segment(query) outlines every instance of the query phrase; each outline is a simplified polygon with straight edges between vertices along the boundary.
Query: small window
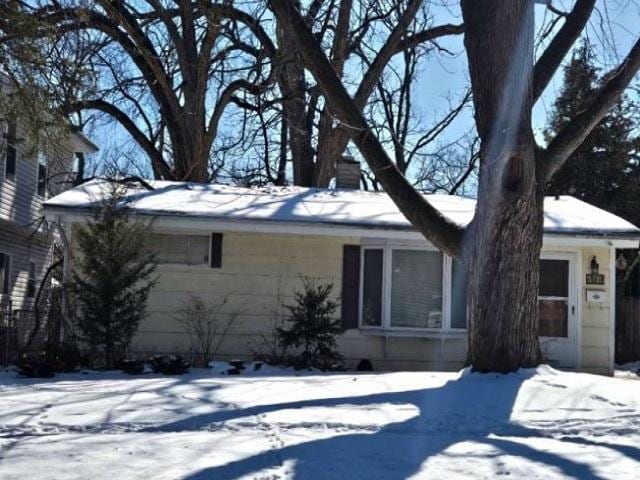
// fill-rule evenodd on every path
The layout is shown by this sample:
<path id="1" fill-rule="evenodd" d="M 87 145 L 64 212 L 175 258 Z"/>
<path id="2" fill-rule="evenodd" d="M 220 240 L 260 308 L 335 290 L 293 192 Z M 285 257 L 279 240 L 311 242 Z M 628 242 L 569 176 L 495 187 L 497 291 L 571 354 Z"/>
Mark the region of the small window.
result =
<path id="1" fill-rule="evenodd" d="M 11 259 L 9 255 L 0 252 L 0 294 L 6 295 L 10 294 L 10 269 Z"/>
<path id="2" fill-rule="evenodd" d="M 84 153 L 82 152 L 74 152 L 73 157 L 72 173 L 76 174 L 80 171 L 81 167 L 81 165 L 84 161 Z"/>
<path id="3" fill-rule="evenodd" d="M 365 249 L 363 255 L 364 259 L 363 266 L 362 311 L 362 325 L 366 327 L 378 327 L 382 326 L 382 306 L 383 284 L 383 255 L 384 251 L 381 249 Z"/>
<path id="4" fill-rule="evenodd" d="M 36 293 L 36 264 L 33 262 L 29 262 L 29 269 L 27 283 L 27 298 L 34 298 Z"/>
<path id="5" fill-rule="evenodd" d="M 205 265 L 209 263 L 209 235 L 182 235 L 160 234 L 154 234 L 150 236 L 150 246 L 157 254 L 158 263 L 162 264 Z"/>
<path id="6" fill-rule="evenodd" d="M 85 156 L 84 152 L 74 152 L 73 164 L 72 171 L 74 177 L 74 181 L 77 182 L 81 181 L 84 177 L 85 163 Z"/>
<path id="7" fill-rule="evenodd" d="M 38 162 L 37 169 L 38 167 L 37 188 L 37 194 L 42 197 L 46 197 L 47 179 L 47 159 L 46 155 L 41 151 L 38 155 Z"/>
<path id="8" fill-rule="evenodd" d="M 17 140 L 17 123 L 14 119 L 6 121 L 5 146 L 5 179 L 15 181 L 17 152 L 16 144 Z"/>
<path id="9" fill-rule="evenodd" d="M 431 329 L 440 329 L 443 325 L 442 305 L 443 299 L 443 257 L 440 252 L 419 250 L 407 250 L 400 249 L 392 251 L 391 272 L 391 310 L 390 323 L 392 327 Z"/>

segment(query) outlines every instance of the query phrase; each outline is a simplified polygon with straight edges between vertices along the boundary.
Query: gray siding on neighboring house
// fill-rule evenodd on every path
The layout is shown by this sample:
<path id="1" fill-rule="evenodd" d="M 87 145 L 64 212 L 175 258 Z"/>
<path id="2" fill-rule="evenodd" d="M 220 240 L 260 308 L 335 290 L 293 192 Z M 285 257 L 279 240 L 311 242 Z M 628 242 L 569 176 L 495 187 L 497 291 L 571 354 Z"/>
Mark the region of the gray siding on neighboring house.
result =
<path id="1" fill-rule="evenodd" d="M 9 221 L 19 226 L 27 226 L 38 220 L 43 215 L 41 206 L 44 198 L 37 194 L 38 166 L 37 154 L 34 149 L 25 138 L 25 130 L 18 120 L 15 176 L 13 180 L 5 178 L 6 144 L 5 140 L 6 122 L 2 121 L 2 134 L 0 141 L 0 220 Z M 70 181 L 74 155 L 68 145 L 48 147 L 47 155 L 48 183 L 49 197 L 57 194 L 70 187 L 68 180 Z"/>
<path id="2" fill-rule="evenodd" d="M 0 222 L 0 252 L 9 255 L 11 259 L 10 270 L 10 294 L 11 306 L 13 310 L 31 309 L 33 305 L 33 298 L 27 298 L 27 286 L 29 274 L 29 263 L 34 262 L 36 266 L 36 287 L 51 261 L 50 244 L 43 235 L 31 236 L 24 229 L 18 228 L 6 222 Z M 8 302 L 9 298 L 2 298 L 2 304 Z"/>
<path id="3" fill-rule="evenodd" d="M 9 255 L 11 263 L 10 295 L 0 295 L 0 304 L 6 305 L 10 301 L 13 310 L 27 310 L 33 308 L 33 299 L 27 298 L 27 284 L 29 276 L 30 262 L 34 262 L 36 267 L 36 287 L 52 260 L 51 249 L 52 242 L 42 222 L 43 216 L 42 203 L 46 198 L 54 196 L 71 187 L 73 175 L 74 150 L 88 152 L 93 150 L 74 134 L 46 147 L 45 152 L 47 171 L 47 188 L 44 196 L 38 195 L 38 153 L 29 139 L 24 125 L 18 118 L 16 133 L 16 153 L 14 178 L 6 178 L 7 119 L 0 118 L 0 252 Z"/>

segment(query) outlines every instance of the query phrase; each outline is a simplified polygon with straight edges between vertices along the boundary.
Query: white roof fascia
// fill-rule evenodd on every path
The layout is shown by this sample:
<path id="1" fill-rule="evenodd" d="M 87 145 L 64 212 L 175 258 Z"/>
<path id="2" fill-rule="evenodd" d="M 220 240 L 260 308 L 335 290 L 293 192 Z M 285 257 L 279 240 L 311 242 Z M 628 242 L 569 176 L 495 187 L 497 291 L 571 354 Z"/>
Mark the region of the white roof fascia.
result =
<path id="1" fill-rule="evenodd" d="M 322 223 L 292 222 L 256 220 L 240 220 L 218 219 L 202 217 L 167 215 L 140 215 L 140 219 L 153 220 L 155 230 L 189 232 L 216 231 L 246 233 L 287 234 L 355 237 L 371 239 L 386 239 L 415 242 L 426 242 L 422 234 L 413 230 L 391 229 L 386 229 Z M 546 233 L 543 237 L 544 246 L 613 246 L 617 248 L 638 248 L 639 240 L 614 235 L 608 236 L 583 236 L 569 233 Z M 65 223 L 84 223 L 88 216 L 87 211 L 80 211 L 70 212 L 63 208 L 47 207 L 45 216 L 47 220 Z M 134 218 L 138 215 L 130 214 Z"/>

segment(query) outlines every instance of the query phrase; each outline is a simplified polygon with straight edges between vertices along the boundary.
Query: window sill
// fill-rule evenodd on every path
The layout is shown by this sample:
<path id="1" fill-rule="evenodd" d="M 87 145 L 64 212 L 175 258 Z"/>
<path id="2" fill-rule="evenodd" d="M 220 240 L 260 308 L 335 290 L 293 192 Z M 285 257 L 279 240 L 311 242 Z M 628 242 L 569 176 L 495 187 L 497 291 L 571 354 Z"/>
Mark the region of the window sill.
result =
<path id="1" fill-rule="evenodd" d="M 435 339 L 450 338 L 466 338 L 467 334 L 467 330 L 434 330 L 412 329 L 387 329 L 365 328 L 359 328 L 359 334 L 367 336 L 396 337 L 407 338 L 431 338 Z"/>
<path id="2" fill-rule="evenodd" d="M 209 270 L 211 269 L 208 264 L 194 264 L 192 265 L 180 263 L 158 263 L 158 269 L 169 271 L 187 271 L 196 269 L 199 270 Z"/>

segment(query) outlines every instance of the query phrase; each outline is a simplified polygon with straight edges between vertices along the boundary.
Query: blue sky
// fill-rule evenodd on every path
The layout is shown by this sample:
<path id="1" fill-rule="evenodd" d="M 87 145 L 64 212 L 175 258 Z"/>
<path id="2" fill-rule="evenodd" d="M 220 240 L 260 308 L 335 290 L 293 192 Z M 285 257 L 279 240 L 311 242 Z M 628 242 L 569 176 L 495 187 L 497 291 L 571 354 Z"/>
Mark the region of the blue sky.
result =
<path id="1" fill-rule="evenodd" d="M 608 69 L 619 63 L 624 57 L 640 34 L 640 0 L 599 0 L 596 5 L 596 12 L 592 16 L 586 34 L 596 50 L 603 69 Z M 425 119 L 435 119 L 448 108 L 448 97 L 460 96 L 468 84 L 468 74 L 466 58 L 461 36 L 441 42 L 443 46 L 457 54 L 454 58 L 441 55 L 430 58 L 423 67 L 421 77 L 414 91 L 416 95 L 415 103 L 419 106 Z M 555 77 L 535 107 L 533 120 L 538 139 L 542 140 L 540 133 L 546 124 L 558 89 L 561 84 L 562 76 L 560 71 Z M 440 1 L 444 5 L 433 9 L 438 24 L 445 23 L 462 23 L 458 1 Z M 461 135 L 474 125 L 470 108 L 453 123 L 446 133 L 447 139 L 453 139 Z M 552 5 L 565 11 L 569 11 L 573 4 L 574 0 L 554 0 Z M 536 28 L 545 21 L 545 7 L 539 4 L 536 8 Z M 603 33 L 604 24 L 608 31 Z"/>

